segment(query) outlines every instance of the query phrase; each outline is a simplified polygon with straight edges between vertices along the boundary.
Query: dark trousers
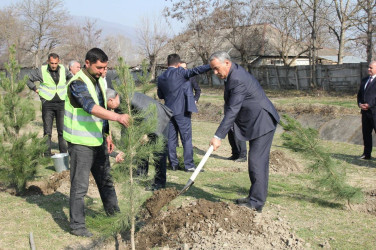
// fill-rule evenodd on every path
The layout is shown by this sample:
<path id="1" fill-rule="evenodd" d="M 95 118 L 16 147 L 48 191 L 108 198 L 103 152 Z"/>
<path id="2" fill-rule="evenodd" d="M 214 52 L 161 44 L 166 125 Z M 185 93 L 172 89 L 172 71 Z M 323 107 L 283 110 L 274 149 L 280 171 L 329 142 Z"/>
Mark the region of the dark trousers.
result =
<path id="1" fill-rule="evenodd" d="M 166 170 L 167 150 L 167 144 L 166 144 L 164 149 L 162 152 L 158 153 L 154 153 L 155 159 L 156 159 L 154 163 L 156 172 L 155 174 L 154 183 L 160 185 L 164 186 L 166 183 Z M 149 167 L 149 161 L 145 159 L 145 160 L 140 161 L 142 162 L 138 165 L 137 174 L 140 175 L 147 175 Z M 154 136 L 148 136 L 151 140 L 150 144 L 151 143 L 156 142 L 154 141 L 158 138 Z"/>
<path id="2" fill-rule="evenodd" d="M 96 182 L 104 208 L 105 212 L 109 215 L 113 214 L 119 210 L 117 197 L 116 194 L 110 173 L 110 166 L 109 157 L 105 141 L 101 146 L 91 147 L 69 143 L 68 144 L 68 150 L 70 157 L 70 178 L 71 182 L 70 197 L 70 226 L 72 230 L 86 227 L 85 226 L 85 221 L 84 198 L 87 194 L 89 183 L 89 176 L 91 172 Z"/>
<path id="3" fill-rule="evenodd" d="M 373 145 L 372 140 L 372 133 L 374 129 L 376 132 L 376 128 L 374 118 L 370 110 L 366 112 L 362 112 L 362 130 L 364 145 L 364 150 L 363 154 L 366 156 L 371 156 L 372 149 Z"/>
<path id="4" fill-rule="evenodd" d="M 47 151 L 44 153 L 47 155 L 51 155 L 51 142 L 52 130 L 54 118 L 56 118 L 56 123 L 59 149 L 60 153 L 67 153 L 67 146 L 66 142 L 63 137 L 64 114 L 64 102 L 56 102 L 44 101 L 42 104 L 42 109 L 43 131 L 43 135 L 47 137 Z"/>
<path id="5" fill-rule="evenodd" d="M 248 166 L 249 176 L 251 183 L 249 194 L 250 202 L 251 206 L 257 209 L 262 208 L 264 205 L 266 200 L 268 188 L 269 166 L 269 156 L 275 130 L 273 130 L 262 136 L 255 139 L 249 141 Z"/>
<path id="6" fill-rule="evenodd" d="M 172 166 L 177 167 L 179 163 L 177 158 L 176 149 L 178 142 L 178 133 L 179 131 L 184 151 L 184 161 L 185 169 L 194 168 L 193 155 L 192 137 L 191 116 L 191 112 L 186 112 L 186 113 L 178 115 L 172 117 L 169 123 L 168 144 L 168 154 L 169 160 Z"/>
<path id="7" fill-rule="evenodd" d="M 235 158 L 244 158 L 247 156 L 247 152 L 246 143 L 247 142 L 239 140 L 235 135 L 232 129 L 228 131 L 228 140 L 230 144 L 232 153 L 232 156 Z"/>

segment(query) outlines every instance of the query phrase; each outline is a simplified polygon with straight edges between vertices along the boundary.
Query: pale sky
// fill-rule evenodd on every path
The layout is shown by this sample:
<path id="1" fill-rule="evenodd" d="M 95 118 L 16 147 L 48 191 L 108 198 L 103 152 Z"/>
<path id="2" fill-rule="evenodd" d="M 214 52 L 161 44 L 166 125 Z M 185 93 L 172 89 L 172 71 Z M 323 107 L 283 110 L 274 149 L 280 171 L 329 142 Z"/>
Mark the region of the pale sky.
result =
<path id="1" fill-rule="evenodd" d="M 166 6 L 171 6 L 171 1 L 159 0 L 88 0 L 63 0 L 65 7 L 70 13 L 71 15 L 78 16 L 94 17 L 102 19 L 109 22 L 113 22 L 129 26 L 136 27 L 141 17 L 150 16 L 150 21 L 154 17 L 158 17 L 162 11 Z M 0 9 L 13 3 L 19 2 L 22 0 L 0 0 Z"/>

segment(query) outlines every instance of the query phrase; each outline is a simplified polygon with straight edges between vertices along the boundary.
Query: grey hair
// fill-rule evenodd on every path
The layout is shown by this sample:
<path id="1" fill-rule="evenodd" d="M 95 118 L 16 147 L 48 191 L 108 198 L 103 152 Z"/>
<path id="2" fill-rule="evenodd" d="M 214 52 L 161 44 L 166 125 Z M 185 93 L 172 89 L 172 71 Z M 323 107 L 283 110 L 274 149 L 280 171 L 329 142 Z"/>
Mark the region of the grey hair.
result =
<path id="1" fill-rule="evenodd" d="M 231 58 L 227 52 L 223 51 L 219 51 L 214 53 L 209 57 L 209 64 L 212 60 L 217 59 L 218 59 L 218 61 L 222 63 L 226 60 L 232 61 L 231 60 Z"/>
<path id="2" fill-rule="evenodd" d="M 371 61 L 369 65 L 371 65 L 375 64 L 376 66 L 376 61 L 374 60 L 375 61 Z"/>
<path id="3" fill-rule="evenodd" d="M 106 96 L 107 100 L 116 98 L 116 97 L 118 94 L 114 89 L 108 88 L 106 90 Z"/>
<path id="4" fill-rule="evenodd" d="M 79 62 L 75 60 L 71 60 L 73 61 L 70 61 L 68 65 L 68 69 L 70 69 L 73 65 L 75 63 L 79 63 Z"/>

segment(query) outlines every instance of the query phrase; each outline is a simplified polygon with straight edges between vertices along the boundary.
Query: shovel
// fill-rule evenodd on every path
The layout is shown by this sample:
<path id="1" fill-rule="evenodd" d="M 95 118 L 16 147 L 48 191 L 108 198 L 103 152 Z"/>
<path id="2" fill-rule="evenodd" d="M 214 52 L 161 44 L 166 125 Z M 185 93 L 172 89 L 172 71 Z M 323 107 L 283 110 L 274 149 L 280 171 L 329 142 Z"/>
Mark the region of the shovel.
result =
<path id="1" fill-rule="evenodd" d="M 191 176 L 187 183 L 184 187 L 179 193 L 178 196 L 187 191 L 194 183 L 194 181 L 197 176 L 206 162 L 210 155 L 213 151 L 213 146 L 211 145 L 204 156 L 195 170 Z"/>

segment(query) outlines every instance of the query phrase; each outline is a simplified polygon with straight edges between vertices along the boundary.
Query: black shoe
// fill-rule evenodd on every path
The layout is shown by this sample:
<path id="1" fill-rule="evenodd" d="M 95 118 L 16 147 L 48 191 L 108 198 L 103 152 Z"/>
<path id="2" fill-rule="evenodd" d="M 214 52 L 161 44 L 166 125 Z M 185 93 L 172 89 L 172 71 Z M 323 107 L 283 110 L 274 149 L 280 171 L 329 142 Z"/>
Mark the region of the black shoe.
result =
<path id="1" fill-rule="evenodd" d="M 165 185 L 161 184 L 159 184 L 153 183 L 151 186 L 146 188 L 147 191 L 156 191 L 162 189 L 166 188 L 165 187 Z"/>
<path id="2" fill-rule="evenodd" d="M 238 156 L 236 156 L 232 155 L 232 156 L 227 158 L 227 160 L 234 160 L 238 159 Z"/>
<path id="3" fill-rule="evenodd" d="M 250 199 L 248 198 L 250 197 L 245 197 L 243 198 L 239 198 L 235 200 L 235 203 L 238 204 L 248 203 Z"/>
<path id="4" fill-rule="evenodd" d="M 248 203 L 242 203 L 238 205 L 241 206 L 246 207 L 253 211 L 256 211 L 258 213 L 262 213 L 262 207 L 256 208 L 252 206 Z"/>
<path id="5" fill-rule="evenodd" d="M 360 156 L 359 159 L 370 160 L 371 158 L 372 157 L 364 154 Z"/>
<path id="6" fill-rule="evenodd" d="M 75 229 L 71 231 L 71 234 L 78 236 L 85 237 L 91 237 L 94 235 L 86 228 L 78 228 L 80 229 Z"/>
<path id="7" fill-rule="evenodd" d="M 246 162 L 247 160 L 247 158 L 245 157 L 241 157 L 243 158 L 239 158 L 234 161 L 236 162 Z"/>
<path id="8" fill-rule="evenodd" d="M 193 172 L 197 169 L 195 167 L 191 167 L 193 168 L 185 169 L 185 172 Z M 200 172 L 204 172 L 204 169 L 201 169 Z"/>

